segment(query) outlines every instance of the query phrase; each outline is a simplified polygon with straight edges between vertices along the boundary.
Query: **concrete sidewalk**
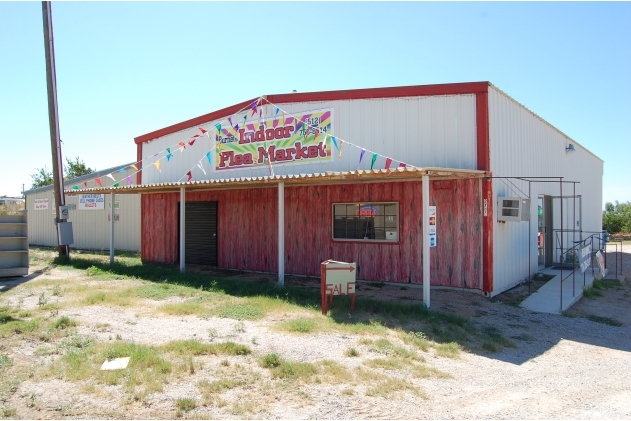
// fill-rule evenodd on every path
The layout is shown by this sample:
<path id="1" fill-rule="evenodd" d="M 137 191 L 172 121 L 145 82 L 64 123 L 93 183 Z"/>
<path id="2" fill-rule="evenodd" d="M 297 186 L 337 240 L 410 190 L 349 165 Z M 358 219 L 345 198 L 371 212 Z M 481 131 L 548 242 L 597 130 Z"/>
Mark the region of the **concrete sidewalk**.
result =
<path id="1" fill-rule="evenodd" d="M 542 273 L 555 276 L 537 291 L 524 300 L 520 305 L 524 308 L 537 312 L 560 314 L 579 301 L 583 294 L 584 287 L 590 287 L 593 283 L 593 277 L 591 269 L 587 270 L 584 275 L 578 270 L 572 275 L 570 269 L 561 271 L 548 268 L 540 272 Z M 562 301 L 561 299 L 561 275 L 564 279 L 563 286 Z M 595 270 L 594 275 L 598 274 L 599 270 Z"/>

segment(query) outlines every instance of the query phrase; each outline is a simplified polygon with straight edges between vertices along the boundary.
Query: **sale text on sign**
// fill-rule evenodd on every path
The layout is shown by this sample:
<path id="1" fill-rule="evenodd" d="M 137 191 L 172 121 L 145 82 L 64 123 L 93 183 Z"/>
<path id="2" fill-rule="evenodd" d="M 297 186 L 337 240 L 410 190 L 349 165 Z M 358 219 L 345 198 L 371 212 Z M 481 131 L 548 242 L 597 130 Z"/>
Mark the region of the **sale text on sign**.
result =
<path id="1" fill-rule="evenodd" d="M 274 117 L 225 127 L 220 125 L 221 129 L 216 135 L 218 145 L 215 151 L 215 169 L 220 170 L 259 167 L 270 164 L 274 165 L 305 162 L 307 163 L 328 161 L 332 160 L 330 133 L 332 129 L 332 109 L 299 113 L 293 116 L 278 114 Z"/>

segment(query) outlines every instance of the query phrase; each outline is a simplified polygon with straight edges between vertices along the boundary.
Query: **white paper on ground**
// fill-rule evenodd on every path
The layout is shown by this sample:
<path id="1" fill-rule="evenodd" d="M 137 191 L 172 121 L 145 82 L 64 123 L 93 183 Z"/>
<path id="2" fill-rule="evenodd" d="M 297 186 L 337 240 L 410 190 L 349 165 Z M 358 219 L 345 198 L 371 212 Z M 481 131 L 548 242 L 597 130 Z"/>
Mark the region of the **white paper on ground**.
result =
<path id="1" fill-rule="evenodd" d="M 130 357 L 124 357 L 122 358 L 117 358 L 110 360 L 106 360 L 103 364 L 102 363 L 101 370 L 110 370 L 125 369 L 129 363 Z"/>

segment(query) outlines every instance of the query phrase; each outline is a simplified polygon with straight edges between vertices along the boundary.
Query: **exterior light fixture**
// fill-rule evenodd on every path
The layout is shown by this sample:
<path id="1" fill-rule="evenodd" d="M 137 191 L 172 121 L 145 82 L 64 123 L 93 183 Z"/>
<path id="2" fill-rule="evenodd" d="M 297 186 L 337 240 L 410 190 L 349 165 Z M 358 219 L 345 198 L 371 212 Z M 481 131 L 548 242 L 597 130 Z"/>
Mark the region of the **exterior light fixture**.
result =
<path id="1" fill-rule="evenodd" d="M 572 152 L 576 151 L 576 150 L 573 144 L 570 143 L 566 148 L 566 152 Z"/>

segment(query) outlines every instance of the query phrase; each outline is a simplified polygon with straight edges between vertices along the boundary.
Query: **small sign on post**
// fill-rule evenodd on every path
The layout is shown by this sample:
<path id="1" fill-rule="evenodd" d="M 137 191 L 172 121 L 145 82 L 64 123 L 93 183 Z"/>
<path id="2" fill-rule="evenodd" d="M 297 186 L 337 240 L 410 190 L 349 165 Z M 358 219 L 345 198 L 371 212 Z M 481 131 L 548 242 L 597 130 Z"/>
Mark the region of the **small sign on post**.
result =
<path id="1" fill-rule="evenodd" d="M 607 274 L 607 270 L 605 267 L 605 263 L 604 258 L 600 250 L 596 253 L 596 256 L 600 271 L 601 275 L 601 277 L 605 277 Z"/>
<path id="2" fill-rule="evenodd" d="M 436 206 L 429 206 L 429 216 L 428 214 L 429 222 L 429 237 L 430 247 L 436 247 L 437 241 L 436 233 L 437 225 L 437 217 Z"/>
<path id="3" fill-rule="evenodd" d="M 351 295 L 351 309 L 354 309 L 355 303 L 356 266 L 356 263 L 350 263 L 328 260 L 321 263 L 321 287 L 322 313 L 326 315 L 327 309 L 327 300 L 332 303 L 334 295 Z"/>

